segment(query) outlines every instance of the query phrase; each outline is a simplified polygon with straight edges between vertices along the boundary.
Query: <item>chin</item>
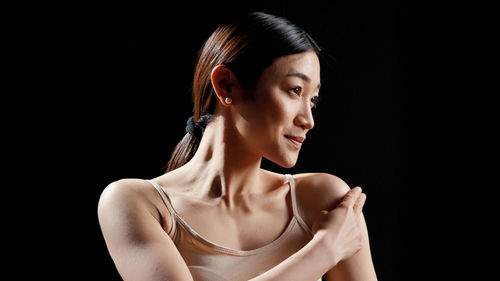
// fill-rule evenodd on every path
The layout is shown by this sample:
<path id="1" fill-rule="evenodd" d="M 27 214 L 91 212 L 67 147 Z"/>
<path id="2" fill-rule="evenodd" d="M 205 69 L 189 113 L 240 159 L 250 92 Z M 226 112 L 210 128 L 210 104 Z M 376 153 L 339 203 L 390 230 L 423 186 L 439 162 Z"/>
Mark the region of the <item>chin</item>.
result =
<path id="1" fill-rule="evenodd" d="M 286 158 L 282 156 L 283 157 L 274 157 L 270 158 L 266 157 L 268 160 L 284 168 L 291 168 L 295 166 L 297 162 L 297 157 L 294 157 Z"/>
<path id="2" fill-rule="evenodd" d="M 296 162 L 296 161 L 292 163 L 288 163 L 281 165 L 280 163 L 279 165 L 284 168 L 291 168 L 295 166 Z"/>

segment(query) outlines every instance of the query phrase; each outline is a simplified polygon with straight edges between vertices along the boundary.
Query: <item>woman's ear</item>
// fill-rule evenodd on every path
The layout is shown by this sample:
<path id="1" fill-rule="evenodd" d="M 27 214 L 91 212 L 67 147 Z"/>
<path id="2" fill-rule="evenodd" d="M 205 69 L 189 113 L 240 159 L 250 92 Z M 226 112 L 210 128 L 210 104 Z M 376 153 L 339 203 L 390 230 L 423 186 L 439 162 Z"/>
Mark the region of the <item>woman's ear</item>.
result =
<path id="1" fill-rule="evenodd" d="M 211 82 L 214 90 L 217 96 L 220 101 L 224 106 L 228 106 L 235 103 L 239 99 L 238 94 L 234 92 L 235 86 L 238 86 L 238 82 L 234 74 L 231 69 L 226 66 L 221 64 L 214 67 L 211 73 Z"/>

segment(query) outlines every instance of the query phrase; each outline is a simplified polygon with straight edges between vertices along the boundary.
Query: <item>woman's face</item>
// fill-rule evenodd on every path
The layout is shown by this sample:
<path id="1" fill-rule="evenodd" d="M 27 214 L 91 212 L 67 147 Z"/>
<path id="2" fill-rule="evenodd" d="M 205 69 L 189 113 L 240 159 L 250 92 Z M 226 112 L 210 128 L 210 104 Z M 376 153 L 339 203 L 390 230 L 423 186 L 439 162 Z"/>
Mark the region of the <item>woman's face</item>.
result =
<path id="1" fill-rule="evenodd" d="M 246 95 L 240 104 L 238 110 L 240 118 L 236 122 L 238 130 L 249 147 L 269 160 L 283 167 L 291 168 L 295 165 L 302 142 L 306 137 L 307 132 L 314 127 L 312 109 L 318 97 L 320 85 L 320 64 L 317 56 L 313 51 L 290 55 L 279 58 L 271 65 L 263 71 L 255 88 L 250 94 Z"/>

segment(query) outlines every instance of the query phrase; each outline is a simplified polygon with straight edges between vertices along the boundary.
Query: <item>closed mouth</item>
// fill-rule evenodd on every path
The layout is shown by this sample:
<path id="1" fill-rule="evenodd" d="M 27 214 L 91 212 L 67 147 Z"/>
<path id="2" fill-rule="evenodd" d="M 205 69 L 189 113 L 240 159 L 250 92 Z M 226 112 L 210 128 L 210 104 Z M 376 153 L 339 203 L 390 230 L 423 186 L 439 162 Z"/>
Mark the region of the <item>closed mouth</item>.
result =
<path id="1" fill-rule="evenodd" d="M 291 136 L 285 135 L 285 136 L 296 148 L 300 149 L 305 139 L 304 137 Z"/>
<path id="2" fill-rule="evenodd" d="M 304 137 L 296 136 L 292 136 L 286 135 L 284 136 L 294 141 L 300 143 L 302 143 L 306 140 L 305 139 Z"/>

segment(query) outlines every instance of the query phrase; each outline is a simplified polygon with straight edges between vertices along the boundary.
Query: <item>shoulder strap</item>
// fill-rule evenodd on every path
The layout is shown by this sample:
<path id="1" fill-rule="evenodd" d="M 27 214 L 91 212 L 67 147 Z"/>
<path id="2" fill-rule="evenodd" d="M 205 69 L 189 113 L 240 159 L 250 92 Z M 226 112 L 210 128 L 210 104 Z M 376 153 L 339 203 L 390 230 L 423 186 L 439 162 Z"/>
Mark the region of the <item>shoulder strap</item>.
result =
<path id="1" fill-rule="evenodd" d="M 172 219 L 172 226 L 170 230 L 168 231 L 168 235 L 172 237 L 172 235 L 174 232 L 176 228 L 176 221 L 177 215 L 167 195 L 160 185 L 155 182 L 151 180 L 146 180 L 152 185 L 153 185 L 160 195 L 166 206 L 169 212 Z"/>
<path id="2" fill-rule="evenodd" d="M 286 178 L 286 182 L 284 183 L 288 183 L 290 185 L 290 189 L 292 205 L 293 214 L 303 229 L 307 231 L 308 233 L 312 235 L 312 231 L 307 224 L 300 215 L 299 211 L 300 205 L 299 207 L 299 203 L 297 200 L 294 177 L 290 174 L 286 174 L 285 176 Z"/>

